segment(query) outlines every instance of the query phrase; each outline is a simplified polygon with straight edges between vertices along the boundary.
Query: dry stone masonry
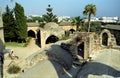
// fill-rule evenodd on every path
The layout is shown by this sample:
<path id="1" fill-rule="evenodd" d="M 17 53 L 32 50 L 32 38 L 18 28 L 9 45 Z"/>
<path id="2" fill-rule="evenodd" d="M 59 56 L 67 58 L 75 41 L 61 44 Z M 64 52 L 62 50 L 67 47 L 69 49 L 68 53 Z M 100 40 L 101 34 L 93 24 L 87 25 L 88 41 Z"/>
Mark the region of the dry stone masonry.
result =
<path id="1" fill-rule="evenodd" d="M 4 41 L 3 28 L 2 15 L 2 10 L 0 6 L 0 78 L 3 78 L 3 64 L 4 58 L 3 60 L 4 56 L 3 52 L 4 48 Z"/>

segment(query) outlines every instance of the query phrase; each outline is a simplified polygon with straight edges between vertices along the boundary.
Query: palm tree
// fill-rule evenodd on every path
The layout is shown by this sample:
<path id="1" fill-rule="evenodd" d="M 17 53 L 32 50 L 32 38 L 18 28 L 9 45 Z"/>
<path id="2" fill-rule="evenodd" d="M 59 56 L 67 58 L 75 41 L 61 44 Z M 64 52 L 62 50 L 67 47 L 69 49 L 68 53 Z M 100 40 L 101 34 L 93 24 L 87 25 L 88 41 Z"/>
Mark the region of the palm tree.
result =
<path id="1" fill-rule="evenodd" d="M 90 32 L 90 25 L 91 17 L 92 13 L 95 17 L 96 13 L 96 9 L 97 11 L 96 6 L 97 5 L 89 4 L 85 6 L 85 10 L 83 12 L 84 15 L 88 15 L 88 21 L 89 27 L 88 28 L 88 32 Z"/>
<path id="2" fill-rule="evenodd" d="M 78 32 L 79 28 L 79 27 L 82 23 L 82 18 L 81 20 L 80 16 L 76 16 L 78 17 L 73 18 L 71 23 L 74 25 L 76 25 L 76 29 Z"/>

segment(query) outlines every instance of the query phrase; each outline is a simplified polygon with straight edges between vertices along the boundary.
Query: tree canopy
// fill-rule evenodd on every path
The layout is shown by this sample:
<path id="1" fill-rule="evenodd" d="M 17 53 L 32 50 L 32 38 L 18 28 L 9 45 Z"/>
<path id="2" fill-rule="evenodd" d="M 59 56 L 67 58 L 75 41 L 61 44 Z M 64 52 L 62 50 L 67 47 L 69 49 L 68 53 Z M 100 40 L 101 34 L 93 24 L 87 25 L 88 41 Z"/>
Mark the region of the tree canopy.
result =
<path id="1" fill-rule="evenodd" d="M 24 9 L 20 4 L 16 3 L 14 10 L 15 15 L 15 19 L 17 19 L 15 21 L 17 26 L 16 27 L 17 31 L 18 29 L 17 33 L 17 36 L 18 40 L 23 41 L 26 39 L 27 35 L 27 29 L 26 18 L 24 13 Z"/>
<path id="2" fill-rule="evenodd" d="M 26 37 L 27 39 L 27 30 L 26 17 L 24 13 L 24 8 L 19 4 L 17 2 L 14 9 L 10 10 L 8 6 L 6 6 L 6 11 L 7 12 L 3 13 L 3 21 L 4 29 L 5 41 L 17 41 L 18 43 L 18 41 L 22 42 L 25 41 Z"/>
<path id="3" fill-rule="evenodd" d="M 15 26 L 16 28 L 15 20 L 13 14 L 13 10 L 10 10 L 9 6 L 8 8 L 8 4 L 6 7 L 6 11 L 7 12 L 3 13 L 3 19 L 4 33 L 5 41 L 11 41 L 15 39 L 16 35 L 16 31 Z"/>
<path id="4" fill-rule="evenodd" d="M 78 17 L 73 18 L 71 23 L 74 25 L 76 25 L 76 30 L 79 31 L 77 30 L 81 30 L 79 29 L 82 24 L 82 18 L 81 20 L 80 16 L 76 16 Z"/>
<path id="5" fill-rule="evenodd" d="M 90 32 L 90 22 L 91 17 L 92 13 L 95 17 L 96 13 L 96 9 L 97 11 L 96 6 L 97 5 L 89 4 L 85 6 L 83 13 L 84 15 L 88 15 L 88 24 L 89 22 L 88 32 Z"/>
<path id="6" fill-rule="evenodd" d="M 46 8 L 47 12 L 47 13 L 43 15 L 43 19 L 45 23 L 52 22 L 56 22 L 57 24 L 58 21 L 57 16 L 53 14 L 52 10 L 54 9 L 50 7 L 52 6 L 50 5 L 49 4 L 47 10 Z"/>

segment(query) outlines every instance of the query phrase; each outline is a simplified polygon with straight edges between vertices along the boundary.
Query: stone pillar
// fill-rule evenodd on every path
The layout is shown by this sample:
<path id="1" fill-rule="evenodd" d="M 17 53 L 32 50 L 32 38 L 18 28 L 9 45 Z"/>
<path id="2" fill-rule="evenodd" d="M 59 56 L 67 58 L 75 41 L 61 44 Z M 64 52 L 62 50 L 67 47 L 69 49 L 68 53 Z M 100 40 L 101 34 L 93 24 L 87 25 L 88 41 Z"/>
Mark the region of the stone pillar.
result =
<path id="1" fill-rule="evenodd" d="M 2 15 L 2 11 L 0 6 L 0 52 L 2 52 L 4 48 L 4 37 L 3 32 L 3 28 Z"/>
<path id="2" fill-rule="evenodd" d="M 3 27 L 2 14 L 2 10 L 0 6 L 0 78 L 3 78 L 3 63 L 4 59 L 3 59 L 4 57 L 3 52 L 4 47 L 5 49 L 4 44 L 4 38 L 3 31 Z"/>
<path id="3" fill-rule="evenodd" d="M 41 42 L 40 40 L 41 44 L 40 45 L 42 49 L 43 47 L 44 49 L 46 40 L 47 35 L 47 31 L 41 30 L 40 33 Z"/>
<path id="4" fill-rule="evenodd" d="M 84 59 L 88 59 L 89 55 L 89 38 L 87 36 L 84 43 Z"/>

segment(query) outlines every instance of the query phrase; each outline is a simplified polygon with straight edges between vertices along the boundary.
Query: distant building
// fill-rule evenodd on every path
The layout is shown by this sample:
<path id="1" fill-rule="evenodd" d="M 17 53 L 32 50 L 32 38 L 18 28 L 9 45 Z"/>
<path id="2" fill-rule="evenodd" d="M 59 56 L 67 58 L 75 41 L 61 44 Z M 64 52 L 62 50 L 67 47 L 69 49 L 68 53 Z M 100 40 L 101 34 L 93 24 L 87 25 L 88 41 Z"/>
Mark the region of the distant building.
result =
<path id="1" fill-rule="evenodd" d="M 27 18 L 28 19 L 32 19 L 32 17 L 43 17 L 40 15 L 30 15 L 26 16 Z"/>
<path id="2" fill-rule="evenodd" d="M 120 23 L 120 18 L 119 16 L 117 23 Z"/>
<path id="3" fill-rule="evenodd" d="M 96 21 L 100 21 L 99 18 L 95 17 L 91 17 L 91 21 L 93 22 Z M 85 22 L 88 22 L 88 19 L 84 19 Z"/>
<path id="4" fill-rule="evenodd" d="M 112 22 L 116 23 L 118 21 L 118 17 L 103 17 L 99 19 L 101 22 L 109 23 Z"/>
<path id="5" fill-rule="evenodd" d="M 117 17 L 101 17 L 99 18 L 95 17 L 91 17 L 91 21 L 94 22 L 94 21 L 98 21 L 106 23 L 111 23 L 109 22 L 114 23 L 118 22 L 119 18 Z M 84 19 L 85 22 L 88 22 L 88 19 Z"/>
<path id="6" fill-rule="evenodd" d="M 69 21 L 70 17 L 71 16 L 58 16 L 57 19 L 58 17 L 58 22 L 64 21 L 63 22 L 67 20 Z"/>

